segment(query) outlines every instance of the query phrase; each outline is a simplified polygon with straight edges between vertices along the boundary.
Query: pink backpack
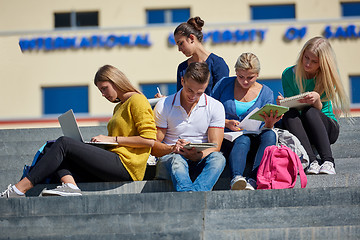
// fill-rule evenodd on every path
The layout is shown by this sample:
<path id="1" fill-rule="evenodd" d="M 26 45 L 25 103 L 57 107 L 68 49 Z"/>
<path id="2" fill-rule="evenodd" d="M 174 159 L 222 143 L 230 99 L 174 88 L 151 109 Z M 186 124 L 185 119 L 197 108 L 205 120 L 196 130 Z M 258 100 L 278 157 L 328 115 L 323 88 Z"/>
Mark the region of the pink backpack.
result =
<path id="1" fill-rule="evenodd" d="M 257 189 L 279 189 L 292 188 L 295 186 L 298 172 L 300 173 L 301 187 L 305 189 L 307 182 L 307 178 L 305 174 L 300 160 L 298 156 L 289 148 L 283 145 L 279 147 L 274 145 L 265 148 L 264 154 L 257 173 Z"/>

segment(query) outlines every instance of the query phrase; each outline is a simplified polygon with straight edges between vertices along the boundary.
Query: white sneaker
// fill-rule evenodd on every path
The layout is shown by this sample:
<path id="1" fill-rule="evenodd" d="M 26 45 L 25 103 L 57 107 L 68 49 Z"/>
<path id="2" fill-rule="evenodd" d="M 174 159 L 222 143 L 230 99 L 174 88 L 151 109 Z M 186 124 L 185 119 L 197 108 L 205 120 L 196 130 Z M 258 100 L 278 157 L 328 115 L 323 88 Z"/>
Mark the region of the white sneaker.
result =
<path id="1" fill-rule="evenodd" d="M 25 194 L 21 195 L 17 194 L 13 188 L 12 184 L 8 185 L 7 189 L 1 193 L 0 194 L 0 198 L 20 198 L 25 197 Z"/>
<path id="2" fill-rule="evenodd" d="M 231 180 L 231 190 L 244 190 L 246 188 L 247 184 L 247 182 L 245 178 L 240 175 L 236 176 Z"/>
<path id="3" fill-rule="evenodd" d="M 41 194 L 43 196 L 81 196 L 82 194 L 80 189 L 74 189 L 70 187 L 67 183 L 62 183 L 62 185 L 61 186 L 57 186 L 57 188 L 48 190 L 49 189 L 44 189 Z"/>
<path id="4" fill-rule="evenodd" d="M 246 190 L 255 190 L 253 186 L 249 183 L 247 182 L 245 189 Z"/>
<path id="5" fill-rule="evenodd" d="M 331 175 L 336 174 L 335 167 L 334 169 L 334 165 L 333 163 L 329 161 L 325 161 L 321 166 L 319 172 L 321 174 L 329 174 Z"/>
<path id="6" fill-rule="evenodd" d="M 317 162 L 316 160 L 312 162 L 309 167 L 306 171 L 307 174 L 319 174 L 320 168 L 322 167 L 318 164 L 318 160 Z"/>
<path id="7" fill-rule="evenodd" d="M 249 178 L 246 185 L 245 190 L 254 190 L 258 187 L 257 186 L 256 180 L 255 180 L 251 178 Z"/>

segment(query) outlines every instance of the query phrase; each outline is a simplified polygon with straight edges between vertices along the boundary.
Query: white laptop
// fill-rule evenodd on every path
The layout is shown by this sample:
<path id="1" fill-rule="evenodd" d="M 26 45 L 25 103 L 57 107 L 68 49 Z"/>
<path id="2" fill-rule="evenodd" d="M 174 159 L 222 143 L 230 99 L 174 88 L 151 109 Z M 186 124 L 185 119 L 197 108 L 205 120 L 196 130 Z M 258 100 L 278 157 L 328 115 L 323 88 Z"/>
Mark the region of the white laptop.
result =
<path id="1" fill-rule="evenodd" d="M 81 133 L 77 123 L 72 109 L 71 109 L 58 117 L 58 120 L 61 126 L 62 130 L 64 136 L 72 138 L 88 144 L 101 145 L 118 145 L 118 143 L 106 142 L 96 142 L 84 141 Z"/>

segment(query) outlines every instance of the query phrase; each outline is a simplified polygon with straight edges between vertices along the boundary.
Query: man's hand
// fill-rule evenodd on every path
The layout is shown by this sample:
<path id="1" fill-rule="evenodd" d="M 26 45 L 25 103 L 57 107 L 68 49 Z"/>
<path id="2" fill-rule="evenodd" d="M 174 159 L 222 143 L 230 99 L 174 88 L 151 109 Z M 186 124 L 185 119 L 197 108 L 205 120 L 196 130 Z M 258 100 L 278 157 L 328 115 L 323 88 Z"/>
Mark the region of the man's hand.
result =
<path id="1" fill-rule="evenodd" d="M 203 153 L 198 151 L 194 148 L 190 149 L 188 149 L 181 147 L 178 153 L 177 151 L 176 153 L 180 154 L 191 161 L 197 162 L 201 160 L 203 155 Z"/>

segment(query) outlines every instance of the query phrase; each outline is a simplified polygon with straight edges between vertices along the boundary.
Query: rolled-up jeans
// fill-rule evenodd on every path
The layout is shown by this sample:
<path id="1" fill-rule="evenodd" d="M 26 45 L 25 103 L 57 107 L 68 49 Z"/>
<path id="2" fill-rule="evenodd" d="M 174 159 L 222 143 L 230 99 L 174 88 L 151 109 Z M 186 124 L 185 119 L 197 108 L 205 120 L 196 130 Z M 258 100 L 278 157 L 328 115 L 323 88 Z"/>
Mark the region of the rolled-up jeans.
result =
<path id="1" fill-rule="evenodd" d="M 209 154 L 209 155 L 197 162 L 192 161 L 186 158 L 179 154 L 172 153 L 159 158 L 157 165 L 157 178 L 167 179 L 171 179 L 174 187 L 176 191 L 211 191 L 213 187 L 216 183 L 222 172 L 225 166 L 226 162 L 225 157 L 219 152 L 213 152 Z"/>

